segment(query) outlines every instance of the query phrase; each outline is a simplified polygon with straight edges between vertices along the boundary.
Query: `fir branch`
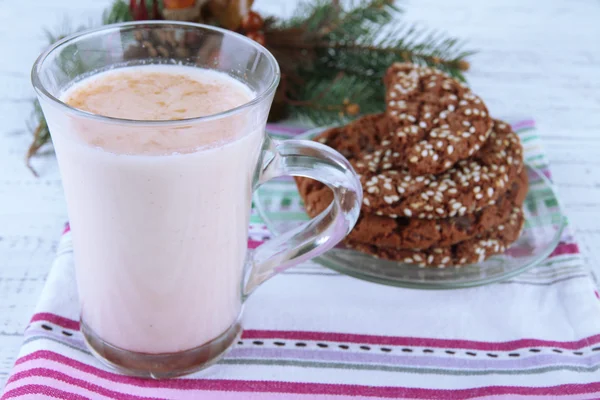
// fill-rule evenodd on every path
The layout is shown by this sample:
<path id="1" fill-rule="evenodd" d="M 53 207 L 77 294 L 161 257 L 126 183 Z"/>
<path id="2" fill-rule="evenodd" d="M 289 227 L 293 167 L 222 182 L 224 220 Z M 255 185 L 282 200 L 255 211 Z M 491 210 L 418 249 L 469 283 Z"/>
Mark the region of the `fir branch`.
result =
<path id="1" fill-rule="evenodd" d="M 326 78 L 307 78 L 298 97 L 308 100 L 290 103 L 292 114 L 301 118 L 307 118 L 313 123 L 319 125 L 326 125 L 348 121 L 354 118 L 359 114 L 365 114 L 383 111 L 383 91 L 371 82 L 358 76 L 340 74 L 333 80 Z"/>
<path id="2" fill-rule="evenodd" d="M 329 71 L 333 70 L 362 75 L 378 79 L 382 78 L 385 71 L 393 62 L 406 61 L 436 67 L 464 81 L 460 61 L 474 53 L 463 49 L 463 44 L 455 39 L 446 37 L 442 34 L 436 33 L 430 33 L 412 26 L 407 26 L 381 32 L 374 31 L 353 40 L 317 44 L 321 49 L 318 68 L 325 65 Z"/>
<path id="3" fill-rule="evenodd" d="M 364 1 L 358 3 L 354 1 L 348 11 L 342 10 L 342 15 L 339 19 L 339 22 L 330 27 L 330 39 L 337 40 L 347 37 L 358 36 L 370 33 L 369 25 L 380 27 L 390 22 L 397 17 L 403 12 L 398 6 L 394 0 L 376 0 Z"/>
<path id="4" fill-rule="evenodd" d="M 39 150 L 44 144 L 52 142 L 49 130 L 39 102 L 36 98 L 34 102 L 34 106 L 32 118 L 36 121 L 36 127 L 32 129 L 33 135 L 33 140 L 27 151 L 25 159 L 26 165 L 30 170 L 34 176 L 39 177 L 38 173 L 34 170 L 30 163 L 31 159 Z"/>
<path id="5" fill-rule="evenodd" d="M 129 8 L 129 4 L 122 0 L 114 0 L 114 1 L 110 8 L 107 9 L 103 12 L 102 21 L 103 24 L 110 24 L 122 22 L 132 21 L 133 19 Z"/>

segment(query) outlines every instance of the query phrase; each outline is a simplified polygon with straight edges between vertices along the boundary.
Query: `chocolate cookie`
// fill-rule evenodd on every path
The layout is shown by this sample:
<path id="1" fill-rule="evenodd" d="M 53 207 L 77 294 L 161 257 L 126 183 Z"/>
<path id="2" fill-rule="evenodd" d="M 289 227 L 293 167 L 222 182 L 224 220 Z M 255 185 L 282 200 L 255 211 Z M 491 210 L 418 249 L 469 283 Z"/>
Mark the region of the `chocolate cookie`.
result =
<path id="1" fill-rule="evenodd" d="M 470 214 L 487 206 L 494 205 L 497 200 L 509 187 L 508 183 L 516 179 L 523 166 L 522 147 L 519 138 L 505 122 L 495 120 L 490 136 L 482 148 L 470 158 L 460 161 L 451 170 L 439 175 L 425 175 L 415 176 L 405 170 L 386 170 L 379 173 L 368 173 L 360 175 L 364 190 L 363 211 L 392 217 L 401 216 L 430 219 L 445 218 Z M 363 159 L 369 160 L 374 156 L 368 153 Z"/>
<path id="2" fill-rule="evenodd" d="M 373 152 L 389 134 L 387 120 L 385 114 L 373 114 L 364 116 L 344 126 L 328 129 L 313 139 L 335 149 L 343 155 L 356 167 L 355 163 L 362 154 Z"/>
<path id="3" fill-rule="evenodd" d="M 417 248 L 421 249 L 433 246 L 445 247 L 468 239 L 485 232 L 508 218 L 513 208 L 522 206 L 528 191 L 527 173 L 524 168 L 516 181 L 511 183 L 508 191 L 497 199 L 495 204 L 484 208 L 474 213 L 461 216 L 439 219 L 424 219 L 401 217 L 395 219 L 383 216 L 363 213 L 355 227 L 348 237 L 350 241 L 375 244 L 379 247 L 406 248 Z"/>
<path id="4" fill-rule="evenodd" d="M 396 249 L 388 247 L 380 247 L 376 245 L 350 241 L 347 246 L 380 258 L 423 266 L 436 266 L 440 268 L 465 265 L 480 262 L 493 255 L 504 252 L 508 246 L 518 239 L 524 223 L 524 216 L 520 207 L 514 207 L 507 220 L 484 233 L 475 237 L 450 246 L 442 247 L 434 247 L 422 250 L 414 249 Z"/>
<path id="5" fill-rule="evenodd" d="M 463 84 L 442 71 L 409 63 L 395 63 L 388 70 L 385 77 L 387 111 L 390 135 L 386 140 L 389 144 L 382 143 L 379 150 L 391 149 L 391 155 L 380 158 L 379 164 L 372 161 L 367 165 L 372 172 L 378 172 L 386 169 L 402 167 L 407 169 L 412 175 L 437 174 L 447 170 L 457 162 L 471 156 L 481 148 L 487 139 L 492 125 L 492 120 L 484 103 Z"/>
<path id="6" fill-rule="evenodd" d="M 523 203 L 528 191 L 527 169 L 523 169 L 517 179 L 511 183 L 507 192 L 499 197 L 494 205 L 486 207 L 475 213 L 462 216 L 439 219 L 423 219 L 402 217 L 394 218 L 367 213 L 362 213 L 352 232 L 348 235 L 348 240 L 363 243 L 375 243 L 380 247 L 409 248 L 428 248 L 435 245 L 444 247 L 454 244 L 483 233 L 507 219 L 514 207 L 520 207 Z M 305 191 L 308 186 L 304 185 L 301 189 L 301 196 L 304 200 L 306 209 L 310 217 L 314 217 L 324 210 L 333 200 L 333 196 L 330 190 L 324 186 L 313 191 L 309 197 Z"/>

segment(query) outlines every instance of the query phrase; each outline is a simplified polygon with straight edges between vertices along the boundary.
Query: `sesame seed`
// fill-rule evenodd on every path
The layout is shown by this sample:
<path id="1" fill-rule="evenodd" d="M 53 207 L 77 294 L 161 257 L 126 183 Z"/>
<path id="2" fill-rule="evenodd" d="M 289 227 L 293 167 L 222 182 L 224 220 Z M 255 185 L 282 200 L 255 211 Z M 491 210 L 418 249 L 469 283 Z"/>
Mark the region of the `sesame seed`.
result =
<path id="1" fill-rule="evenodd" d="M 418 157 L 416 156 L 414 156 L 410 158 L 409 161 L 409 162 L 414 163 L 416 163 L 418 161 Z"/>
<path id="2" fill-rule="evenodd" d="M 427 201 L 429 198 L 427 194 L 425 193 L 421 193 L 420 197 L 421 195 L 421 199 L 422 198 Z"/>
<path id="3" fill-rule="evenodd" d="M 383 186 L 385 189 L 392 190 L 392 185 L 389 183 L 385 183 Z"/>
<path id="4" fill-rule="evenodd" d="M 447 256 L 445 257 L 440 261 L 444 264 L 448 263 L 450 260 L 451 259 Z"/>
<path id="5" fill-rule="evenodd" d="M 423 129 L 427 128 L 427 124 L 425 122 L 421 121 L 420 123 L 419 121 L 419 127 L 423 128 Z"/>
<path id="6" fill-rule="evenodd" d="M 454 149 L 452 145 L 449 145 L 447 149 L 447 151 L 449 155 L 452 154 Z"/>
<path id="7" fill-rule="evenodd" d="M 481 191 L 481 187 L 480 186 L 476 186 L 476 188 L 475 186 L 473 190 L 474 192 L 475 193 L 479 193 Z"/>
<path id="8" fill-rule="evenodd" d="M 421 153 L 422 158 L 423 157 L 427 157 L 428 154 L 427 150 L 423 150 Z"/>
<path id="9" fill-rule="evenodd" d="M 368 206 L 370 206 L 370 202 L 368 198 L 363 198 L 363 203 Z"/>
<path id="10" fill-rule="evenodd" d="M 422 182 L 424 181 L 424 177 L 422 176 L 417 176 L 415 179 L 416 182 Z"/>
<path id="11" fill-rule="evenodd" d="M 407 263 L 413 263 L 413 259 L 412 258 L 408 258 L 408 257 L 404 259 L 404 262 Z"/>
<path id="12" fill-rule="evenodd" d="M 398 185 L 397 190 L 398 192 L 402 194 L 403 192 L 404 194 L 405 190 L 403 187 L 399 186 Z"/>
<path id="13" fill-rule="evenodd" d="M 452 112 L 455 111 L 455 106 L 453 104 L 449 104 L 447 108 L 448 110 L 448 111 Z"/>
<path id="14" fill-rule="evenodd" d="M 441 208 L 436 208 L 436 212 L 439 214 L 444 214 L 444 210 Z"/>
<path id="15" fill-rule="evenodd" d="M 490 187 L 490 188 L 487 189 L 487 193 L 489 197 L 493 196 L 494 192 L 494 189 Z"/>
<path id="16" fill-rule="evenodd" d="M 388 204 L 392 204 L 393 201 L 391 196 L 384 196 L 384 201 Z"/>
<path id="17" fill-rule="evenodd" d="M 422 257 L 420 255 L 416 254 L 414 254 L 413 257 L 416 261 L 423 261 Z"/>
<path id="18" fill-rule="evenodd" d="M 375 186 L 370 186 L 372 187 L 368 187 L 367 190 L 368 193 L 374 193 L 379 192 L 379 189 Z"/>
<path id="19" fill-rule="evenodd" d="M 457 203 L 452 204 L 452 208 L 455 209 L 459 209 L 462 205 L 461 203 L 455 202 Z"/>
<path id="20" fill-rule="evenodd" d="M 471 109 L 466 109 L 464 112 L 465 115 L 471 115 L 472 112 Z"/>
<path id="21" fill-rule="evenodd" d="M 412 215 L 412 211 L 410 209 L 406 208 L 405 210 L 404 208 L 404 215 L 408 217 L 411 217 Z"/>

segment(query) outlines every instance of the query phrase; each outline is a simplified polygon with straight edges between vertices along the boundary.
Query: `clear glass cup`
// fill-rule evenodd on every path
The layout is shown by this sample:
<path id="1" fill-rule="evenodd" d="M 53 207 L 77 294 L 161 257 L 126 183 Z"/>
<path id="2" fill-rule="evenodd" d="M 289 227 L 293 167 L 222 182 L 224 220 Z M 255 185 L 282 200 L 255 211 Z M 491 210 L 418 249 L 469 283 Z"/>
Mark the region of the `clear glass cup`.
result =
<path id="1" fill-rule="evenodd" d="M 91 351 L 104 362 L 126 374 L 157 378 L 172 377 L 194 372 L 216 361 L 236 340 L 242 331 L 240 320 L 244 300 L 260 284 L 282 270 L 331 249 L 355 226 L 362 199 L 361 183 L 346 159 L 330 148 L 311 141 L 295 140 L 277 142 L 265 134 L 265 124 L 279 78 L 278 63 L 265 48 L 239 34 L 213 27 L 187 23 L 158 21 L 111 25 L 69 36 L 42 54 L 33 66 L 32 79 L 50 129 L 62 177 L 73 237 L 76 274 L 81 306 L 81 330 Z M 105 117 L 76 109 L 61 101 L 61 96 L 72 84 L 102 71 L 124 67 L 153 64 L 190 66 L 223 72 L 249 86 L 256 95 L 250 102 L 219 114 L 185 120 L 143 121 Z M 335 201 L 318 217 L 252 250 L 247 250 L 247 232 L 252 192 L 262 183 L 283 175 L 309 177 L 322 182 L 333 190 Z M 144 141 L 158 134 L 166 139 L 160 153 L 144 151 Z M 109 147 L 125 135 L 138 141 L 133 148 Z M 174 136 L 199 145 L 191 150 L 171 141 Z M 86 139 L 88 133 L 103 133 L 99 144 Z"/>

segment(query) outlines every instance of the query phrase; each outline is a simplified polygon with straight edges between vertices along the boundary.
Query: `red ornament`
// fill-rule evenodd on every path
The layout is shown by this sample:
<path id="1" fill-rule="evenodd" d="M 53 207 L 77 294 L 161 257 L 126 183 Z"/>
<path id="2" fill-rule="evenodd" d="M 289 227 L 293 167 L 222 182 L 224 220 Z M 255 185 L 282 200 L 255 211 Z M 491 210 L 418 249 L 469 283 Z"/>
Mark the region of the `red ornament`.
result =
<path id="1" fill-rule="evenodd" d="M 160 19 L 160 15 L 159 8 L 158 0 L 154 0 L 153 3 L 153 7 L 152 18 L 156 20 Z"/>
<path id="2" fill-rule="evenodd" d="M 252 31 L 254 32 L 249 32 L 245 35 L 249 38 L 255 41 L 260 44 L 260 45 L 265 46 L 265 42 L 266 44 L 264 33 L 256 31 Z"/>
<path id="3" fill-rule="evenodd" d="M 138 0 L 130 0 L 130 11 L 134 20 L 138 21 L 141 20 L 147 20 L 148 18 L 148 11 L 146 5 L 145 0 L 140 0 L 138 5 Z"/>
<path id="4" fill-rule="evenodd" d="M 249 11 L 247 15 L 243 19 L 241 23 L 241 27 L 247 32 L 252 32 L 257 31 L 263 28 L 264 22 L 261 16 L 257 13 L 253 11 Z"/>

